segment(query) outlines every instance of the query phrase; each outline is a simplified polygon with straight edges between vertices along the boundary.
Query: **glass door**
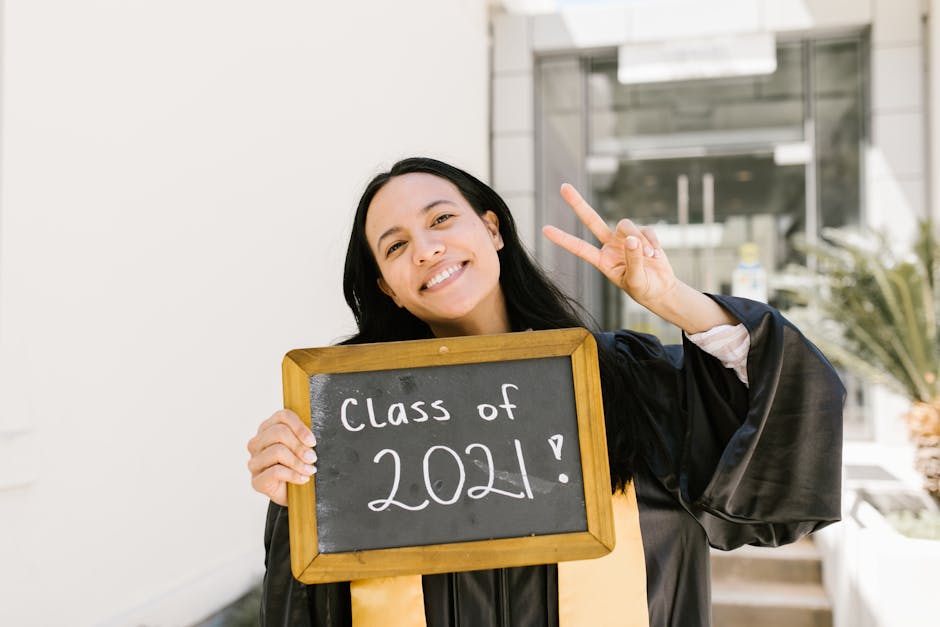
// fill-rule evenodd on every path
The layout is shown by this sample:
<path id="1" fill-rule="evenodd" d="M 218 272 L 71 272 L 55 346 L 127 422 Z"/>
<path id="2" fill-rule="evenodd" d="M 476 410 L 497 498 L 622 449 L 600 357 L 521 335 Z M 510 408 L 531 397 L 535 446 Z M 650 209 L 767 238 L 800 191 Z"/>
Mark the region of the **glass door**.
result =
<path id="1" fill-rule="evenodd" d="M 613 227 L 620 219 L 629 218 L 638 224 L 653 226 L 678 276 L 694 287 L 712 293 L 737 293 L 733 278 L 741 263 L 742 247 L 748 243 L 748 267 L 759 266 L 766 273 L 794 260 L 796 255 L 789 242 L 789 235 L 805 228 L 805 164 L 778 164 L 772 152 L 756 150 L 747 153 L 706 156 L 647 158 L 642 160 L 593 158 L 588 161 L 589 184 L 594 206 Z M 657 334 L 666 339 L 678 339 L 678 332 L 614 289 L 607 289 L 604 295 L 604 324 L 611 328 L 625 327 Z"/>

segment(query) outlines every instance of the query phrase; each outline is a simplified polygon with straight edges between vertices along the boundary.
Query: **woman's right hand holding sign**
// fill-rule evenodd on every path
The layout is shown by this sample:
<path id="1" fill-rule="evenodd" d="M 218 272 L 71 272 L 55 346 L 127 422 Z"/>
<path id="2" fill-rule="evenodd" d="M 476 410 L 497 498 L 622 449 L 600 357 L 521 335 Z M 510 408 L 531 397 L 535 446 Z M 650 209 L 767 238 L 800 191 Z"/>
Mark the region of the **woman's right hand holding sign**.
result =
<path id="1" fill-rule="evenodd" d="M 295 413 L 285 408 L 273 414 L 259 426 L 257 434 L 249 440 L 247 446 L 250 456 L 247 466 L 252 476 L 252 487 L 279 505 L 287 506 L 287 483 L 305 484 L 316 471 L 314 463 L 318 457 L 312 447 L 317 443 L 314 435 Z"/>

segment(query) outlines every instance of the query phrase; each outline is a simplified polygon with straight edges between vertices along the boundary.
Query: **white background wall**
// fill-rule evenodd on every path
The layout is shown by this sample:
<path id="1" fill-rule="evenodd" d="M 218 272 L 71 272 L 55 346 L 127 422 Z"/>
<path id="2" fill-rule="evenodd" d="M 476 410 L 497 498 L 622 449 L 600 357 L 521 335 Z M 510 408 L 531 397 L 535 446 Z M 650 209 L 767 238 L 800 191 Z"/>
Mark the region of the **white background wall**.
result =
<path id="1" fill-rule="evenodd" d="M 289 348 L 328 344 L 354 330 L 341 296 L 341 270 L 347 232 L 357 196 L 370 176 L 400 157 L 421 153 L 454 161 L 485 178 L 488 172 L 488 42 L 485 0 L 426 0 L 338 2 L 236 0 L 4 0 L 3 8 L 0 150 L 0 553 L 0 625 L 187 624 L 235 597 L 261 572 L 264 499 L 250 490 L 245 443 L 262 419 L 280 406 L 280 359 Z"/>

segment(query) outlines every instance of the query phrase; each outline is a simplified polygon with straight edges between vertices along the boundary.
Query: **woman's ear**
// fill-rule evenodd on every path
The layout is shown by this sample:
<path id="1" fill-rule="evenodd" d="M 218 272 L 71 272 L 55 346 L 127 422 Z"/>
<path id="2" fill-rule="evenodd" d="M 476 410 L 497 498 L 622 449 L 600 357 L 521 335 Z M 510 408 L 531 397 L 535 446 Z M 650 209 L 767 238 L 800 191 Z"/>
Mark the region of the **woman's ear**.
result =
<path id="1" fill-rule="evenodd" d="M 496 250 L 500 250 L 505 246 L 499 229 L 499 219 L 493 211 L 487 210 L 481 217 L 481 219 L 490 233 L 496 247 Z"/>
<path id="2" fill-rule="evenodd" d="M 401 308 L 403 306 L 399 300 L 394 292 L 384 279 L 383 277 L 377 277 L 377 283 L 380 290 L 394 301 L 397 306 Z"/>

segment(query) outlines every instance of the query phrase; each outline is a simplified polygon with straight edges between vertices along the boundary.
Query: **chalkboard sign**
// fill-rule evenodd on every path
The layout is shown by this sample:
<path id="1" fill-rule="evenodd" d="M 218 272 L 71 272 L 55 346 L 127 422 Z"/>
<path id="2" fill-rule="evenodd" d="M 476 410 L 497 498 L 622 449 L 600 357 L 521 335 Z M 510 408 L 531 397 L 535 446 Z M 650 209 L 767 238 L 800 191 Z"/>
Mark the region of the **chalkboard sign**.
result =
<path id="1" fill-rule="evenodd" d="M 609 472 L 594 336 L 582 329 L 561 330 L 293 350 L 283 362 L 285 404 L 307 422 L 317 437 L 318 471 L 309 484 L 288 486 L 291 554 L 293 575 L 306 584 L 413 573 L 432 573 L 583 559 L 604 555 L 613 548 Z"/>

